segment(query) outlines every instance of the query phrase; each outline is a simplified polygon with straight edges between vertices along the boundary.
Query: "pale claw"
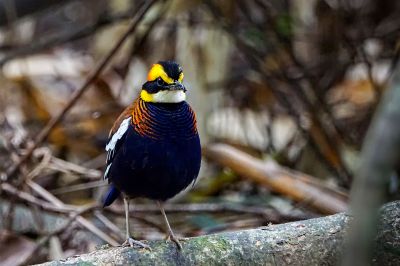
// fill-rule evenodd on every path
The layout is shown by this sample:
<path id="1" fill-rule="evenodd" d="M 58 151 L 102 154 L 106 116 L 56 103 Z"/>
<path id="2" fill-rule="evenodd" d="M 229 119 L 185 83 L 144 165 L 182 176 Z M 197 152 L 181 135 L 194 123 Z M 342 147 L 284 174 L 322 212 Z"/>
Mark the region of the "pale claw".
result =
<path id="1" fill-rule="evenodd" d="M 134 239 L 130 237 L 121 245 L 125 247 L 126 246 L 134 247 L 135 245 L 145 249 L 149 249 L 147 250 L 151 251 L 151 247 L 149 245 L 145 244 L 140 241 Z"/>
<path id="2" fill-rule="evenodd" d="M 182 246 L 179 240 L 185 241 L 187 239 L 181 238 L 183 239 L 180 239 L 174 236 L 176 235 L 172 234 L 169 234 L 167 238 L 168 239 L 172 240 L 171 241 L 175 242 L 179 250 L 182 250 Z"/>

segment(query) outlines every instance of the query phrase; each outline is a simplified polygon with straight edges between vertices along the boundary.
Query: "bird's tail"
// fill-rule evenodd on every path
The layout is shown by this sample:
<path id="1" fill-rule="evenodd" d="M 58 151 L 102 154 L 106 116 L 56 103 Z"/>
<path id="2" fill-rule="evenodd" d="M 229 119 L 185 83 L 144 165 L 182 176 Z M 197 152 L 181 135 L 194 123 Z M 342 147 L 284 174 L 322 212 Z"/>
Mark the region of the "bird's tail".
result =
<path id="1" fill-rule="evenodd" d="M 106 196 L 103 201 L 103 207 L 109 206 L 110 205 L 118 198 L 121 193 L 118 189 L 111 185 L 106 195 Z"/>

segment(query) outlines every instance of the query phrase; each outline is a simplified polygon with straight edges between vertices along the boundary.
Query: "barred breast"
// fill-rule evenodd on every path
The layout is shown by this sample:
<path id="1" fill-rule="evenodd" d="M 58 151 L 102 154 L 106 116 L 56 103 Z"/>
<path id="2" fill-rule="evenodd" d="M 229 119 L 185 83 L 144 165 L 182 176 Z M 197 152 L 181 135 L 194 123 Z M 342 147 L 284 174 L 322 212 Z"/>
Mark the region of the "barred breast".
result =
<path id="1" fill-rule="evenodd" d="M 143 136 L 155 139 L 164 140 L 170 138 L 178 138 L 185 139 L 193 137 L 198 134 L 196 124 L 196 120 L 195 115 L 191 107 L 185 102 L 171 104 L 169 103 L 148 103 L 139 98 L 135 103 L 132 112 L 133 125 L 136 131 L 142 136 Z"/>
<path id="2" fill-rule="evenodd" d="M 196 119 L 193 111 L 189 105 L 185 102 L 171 104 L 151 103 L 139 99 L 132 105 L 130 118 L 131 124 L 119 141 L 121 145 L 113 160 L 109 172 L 111 182 L 124 193 L 132 197 L 146 197 L 152 199 L 165 200 L 174 196 L 196 180 L 200 168 L 201 158 L 201 147 L 196 125 Z"/>

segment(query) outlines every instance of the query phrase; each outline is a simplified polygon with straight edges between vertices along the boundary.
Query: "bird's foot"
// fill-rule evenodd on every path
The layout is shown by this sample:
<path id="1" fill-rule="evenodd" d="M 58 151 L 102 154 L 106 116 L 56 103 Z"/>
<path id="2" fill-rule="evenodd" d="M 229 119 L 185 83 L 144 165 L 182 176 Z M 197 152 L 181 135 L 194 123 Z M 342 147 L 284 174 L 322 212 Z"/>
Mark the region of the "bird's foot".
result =
<path id="1" fill-rule="evenodd" d="M 167 238 L 165 239 L 173 241 L 177 246 L 179 250 L 182 250 L 182 246 L 180 242 L 181 241 L 185 241 L 188 239 L 184 238 L 180 238 L 176 237 L 173 233 L 171 234 L 172 233 L 168 234 Z"/>
<path id="2" fill-rule="evenodd" d="M 128 246 L 133 247 L 135 247 L 135 245 L 141 247 L 139 248 L 149 249 L 147 250 L 151 251 L 151 247 L 148 245 L 140 241 L 134 239 L 130 237 L 121 245 L 124 247 Z"/>

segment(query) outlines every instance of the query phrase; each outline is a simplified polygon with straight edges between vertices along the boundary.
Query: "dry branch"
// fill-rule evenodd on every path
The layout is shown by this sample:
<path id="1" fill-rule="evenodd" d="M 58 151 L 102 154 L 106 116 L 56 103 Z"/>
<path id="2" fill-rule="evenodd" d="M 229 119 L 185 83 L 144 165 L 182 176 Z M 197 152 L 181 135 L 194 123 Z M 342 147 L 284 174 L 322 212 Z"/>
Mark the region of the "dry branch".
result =
<path id="1" fill-rule="evenodd" d="M 353 265 L 356 263 L 364 264 L 369 260 L 372 247 L 372 240 L 377 229 L 377 211 L 380 205 L 388 200 L 388 195 L 387 191 L 390 180 L 398 170 L 400 165 L 400 108 L 399 104 L 400 100 L 400 68 L 397 67 L 392 84 L 386 91 L 371 125 L 366 138 L 364 142 L 360 165 L 352 190 L 352 195 L 351 210 L 356 216 L 349 238 L 347 253 L 344 261 L 344 265 Z"/>
<path id="2" fill-rule="evenodd" d="M 217 163 L 230 168 L 237 173 L 288 197 L 300 202 L 306 202 L 309 206 L 322 213 L 331 214 L 347 210 L 347 197 L 344 193 L 325 187 L 316 180 L 311 177 L 304 174 L 288 170 L 272 162 L 267 163 L 251 156 L 226 144 L 213 144 L 203 149 L 204 156 Z"/>
<path id="3" fill-rule="evenodd" d="M 260 207 L 237 204 L 209 203 L 197 203 L 181 204 L 177 203 L 173 204 L 168 203 L 164 206 L 166 213 L 202 213 L 200 212 L 209 213 L 221 213 L 228 212 L 242 214 L 250 214 L 263 217 L 274 223 L 278 223 L 302 220 L 313 218 L 309 215 L 303 214 L 304 215 L 296 214 L 285 214 L 275 209 L 271 208 Z M 139 213 L 161 213 L 156 204 L 135 204 L 130 207 L 131 216 Z M 112 206 L 114 207 L 105 208 L 104 211 L 123 216 L 125 212 L 123 208 Z"/>
<path id="4" fill-rule="evenodd" d="M 62 45 L 69 42 L 78 40 L 91 35 L 95 33 L 99 30 L 111 24 L 119 22 L 131 18 L 133 11 L 129 10 L 120 14 L 112 15 L 108 14 L 104 14 L 99 17 L 97 21 L 92 24 L 87 25 L 83 25 L 82 27 L 72 29 L 66 32 L 61 32 L 56 35 L 45 36 L 35 41 L 20 47 L 15 48 L 11 50 L 4 54 L 4 56 L 0 58 L 0 67 L 4 65 L 8 62 L 16 58 L 32 55 L 53 47 L 58 45 Z M 0 17 L 0 25 L 1 23 L 1 16 Z"/>
<path id="5" fill-rule="evenodd" d="M 77 222 L 88 230 L 90 231 L 97 236 L 108 243 L 115 245 L 119 244 L 112 238 L 106 234 L 97 227 L 90 221 L 82 216 L 78 215 L 76 219 Z M 61 208 L 65 208 L 65 204 L 39 185 L 33 182 L 28 180 L 26 183 L 33 191 L 57 207 Z"/>
<path id="6" fill-rule="evenodd" d="M 74 211 L 74 209 L 67 205 L 62 206 L 64 207 L 56 206 L 48 202 L 38 199 L 35 197 L 21 190 L 19 190 L 13 186 L 7 183 L 2 183 L 4 184 L 0 184 L 0 191 L 16 198 L 20 201 L 30 204 L 33 206 L 39 207 L 40 209 L 45 210 L 50 212 L 54 212 L 58 213 L 67 214 L 73 211 Z"/>
<path id="7" fill-rule="evenodd" d="M 6 0 L 0 0 L 0 27 L 14 22 L 25 16 L 31 15 L 34 13 L 41 12 L 46 9 L 59 5 L 64 5 L 72 1 L 68 0 L 37 0 L 34 2 L 23 0 L 16 0 L 12 1 Z"/>
<path id="8" fill-rule="evenodd" d="M 48 266 L 69 265 L 177 265 L 336 265 L 340 258 L 347 226 L 350 219 L 348 215 L 342 213 L 326 217 L 242 231 L 230 232 L 187 239 L 183 244 L 183 249 L 180 253 L 173 243 L 162 241 L 151 242 L 152 251 L 122 247 L 118 247 L 98 250 L 91 253 L 74 257 L 61 261 L 55 261 L 43 264 Z M 400 202 L 393 202 L 384 206 L 381 211 L 380 232 L 376 240 L 376 248 L 372 265 L 399 265 L 400 258 L 398 254 L 400 226 L 396 219 L 400 214 Z"/>
<path id="9" fill-rule="evenodd" d="M 48 136 L 53 129 L 64 117 L 80 98 L 83 94 L 97 78 L 102 72 L 113 57 L 125 41 L 135 30 L 147 12 L 153 5 L 157 0 L 150 0 L 143 6 L 138 10 L 136 15 L 133 19 L 128 29 L 124 34 L 118 41 L 110 51 L 99 64 L 97 68 L 90 74 L 83 85 L 77 90 L 76 90 L 67 104 L 59 114 L 51 119 L 48 123 L 39 133 L 36 138 L 35 142 L 26 152 L 23 156 L 19 158 L 18 162 L 11 167 L 7 172 L 7 177 L 13 176 L 17 172 L 19 168 L 24 162 L 30 158 L 33 152 Z"/>
<path id="10" fill-rule="evenodd" d="M 277 75 L 271 75 L 271 71 L 266 69 L 265 62 L 267 55 L 263 54 L 247 41 L 240 37 L 233 23 L 228 23 L 229 19 L 225 19 L 225 13 L 212 1 L 205 1 L 208 7 L 216 20 L 219 21 L 221 28 L 225 30 L 232 38 L 239 51 L 245 56 L 252 68 L 261 74 L 262 81 L 271 91 L 274 96 L 281 105 L 286 108 L 290 116 L 294 118 L 300 132 L 307 138 L 309 137 L 309 143 L 319 157 L 318 157 L 327 167 L 327 169 L 332 170 L 342 182 L 343 186 L 348 187 L 350 179 L 349 174 L 336 147 L 331 143 L 330 136 L 325 128 L 323 123 L 315 113 L 315 108 L 307 101 L 304 93 L 300 93 L 303 89 L 298 80 L 290 77 L 292 76 L 283 69 L 288 69 L 286 65 L 276 73 L 273 73 Z M 288 96 L 294 92 L 295 97 L 303 106 L 310 117 L 310 129 L 304 128 L 301 117 L 301 110 L 293 105 Z M 282 80 L 293 89 L 288 90 L 279 85 Z M 276 24 L 276 21 L 266 23 L 272 25 Z M 303 77 L 307 76 L 303 69 Z M 282 49 L 280 45 L 278 49 Z M 270 8 L 267 5 L 266 9 Z"/>

